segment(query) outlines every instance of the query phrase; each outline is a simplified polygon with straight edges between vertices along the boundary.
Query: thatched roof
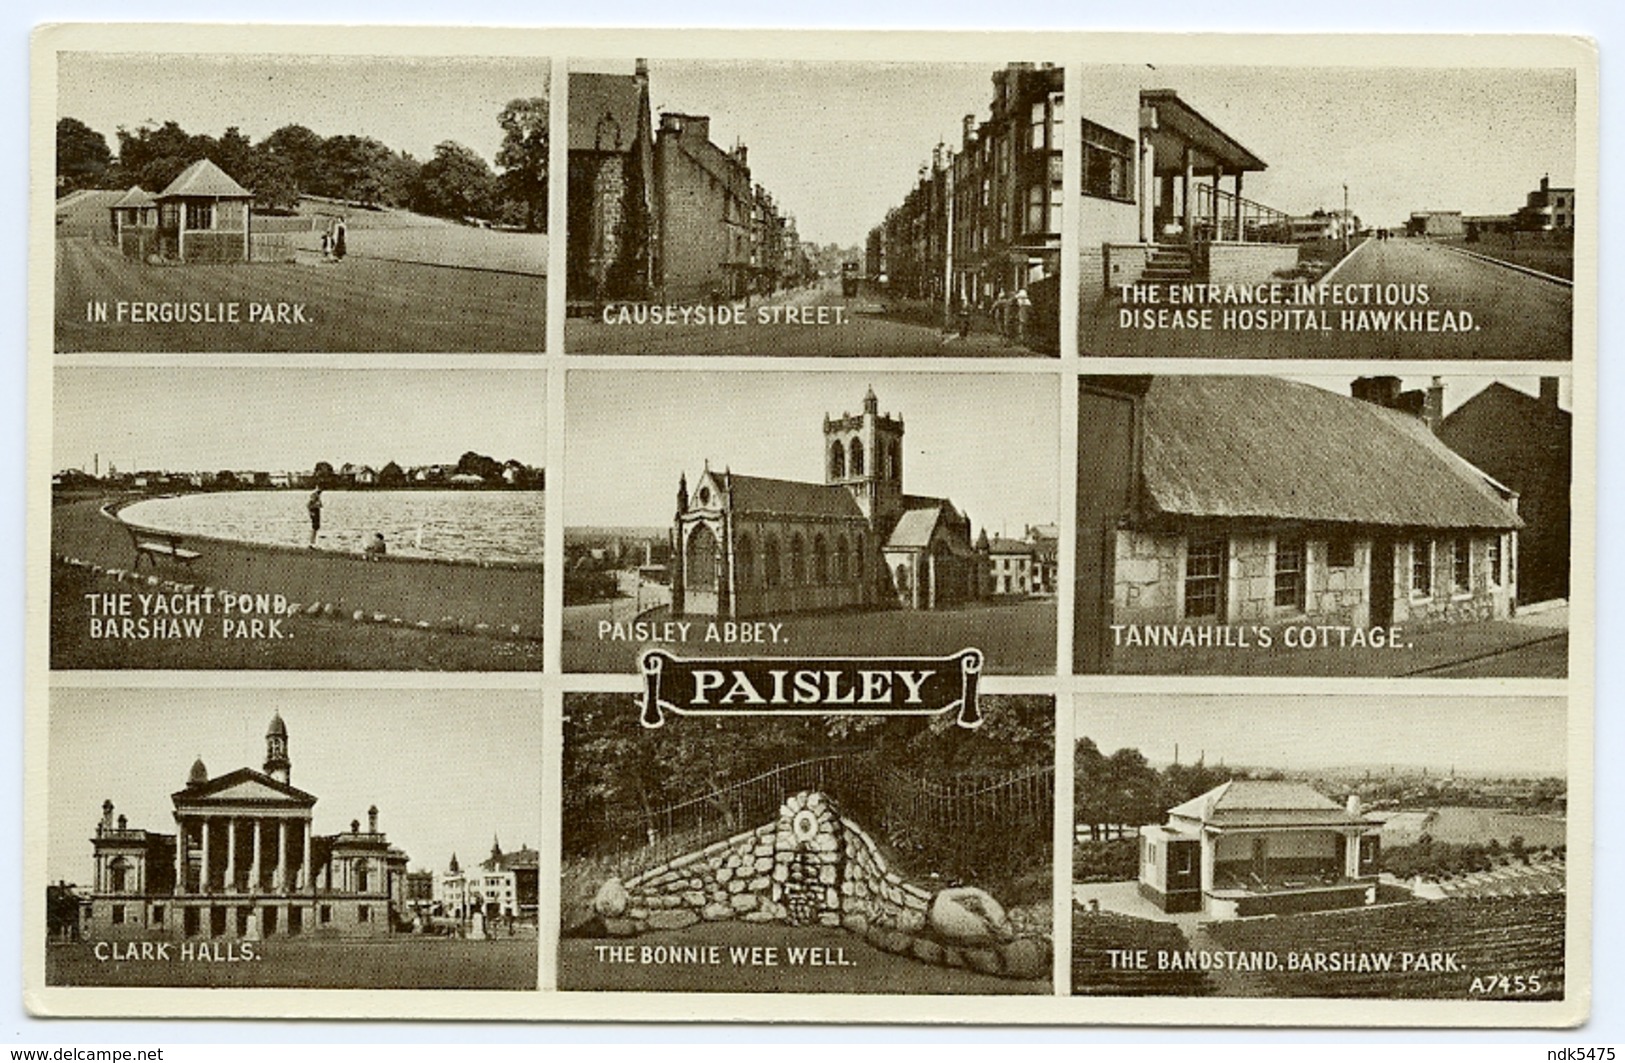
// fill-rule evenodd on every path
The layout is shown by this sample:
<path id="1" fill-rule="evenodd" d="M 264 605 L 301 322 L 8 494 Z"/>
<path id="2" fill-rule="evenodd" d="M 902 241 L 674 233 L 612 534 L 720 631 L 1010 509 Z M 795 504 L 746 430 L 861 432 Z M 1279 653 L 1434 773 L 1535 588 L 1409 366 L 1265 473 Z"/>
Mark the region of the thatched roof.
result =
<path id="1" fill-rule="evenodd" d="M 1166 376 L 1152 378 L 1145 393 L 1141 499 L 1148 513 L 1182 517 L 1258 519 L 1442 529 L 1509 529 L 1522 526 L 1504 488 L 1449 449 L 1415 417 L 1306 384 L 1267 376 Z"/>

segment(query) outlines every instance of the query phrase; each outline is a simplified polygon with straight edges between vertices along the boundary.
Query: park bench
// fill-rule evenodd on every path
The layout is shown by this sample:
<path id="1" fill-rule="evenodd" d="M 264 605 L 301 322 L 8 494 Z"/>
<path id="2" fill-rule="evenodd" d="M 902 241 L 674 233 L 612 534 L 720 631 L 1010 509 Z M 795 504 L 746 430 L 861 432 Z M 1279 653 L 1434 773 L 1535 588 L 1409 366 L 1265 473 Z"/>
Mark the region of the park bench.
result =
<path id="1" fill-rule="evenodd" d="M 156 567 L 159 559 L 166 558 L 187 566 L 202 555 L 197 551 L 183 548 L 184 536 L 180 534 L 126 524 L 126 529 L 131 537 L 136 556 L 134 568 L 139 569 L 143 555 Z"/>

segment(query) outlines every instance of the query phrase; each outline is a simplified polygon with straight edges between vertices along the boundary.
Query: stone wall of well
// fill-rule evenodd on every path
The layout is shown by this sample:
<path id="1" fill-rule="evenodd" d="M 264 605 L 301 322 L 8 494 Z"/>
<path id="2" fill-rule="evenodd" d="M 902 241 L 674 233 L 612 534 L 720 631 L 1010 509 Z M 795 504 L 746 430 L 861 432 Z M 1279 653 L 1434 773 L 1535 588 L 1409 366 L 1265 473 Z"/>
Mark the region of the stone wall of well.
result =
<path id="1" fill-rule="evenodd" d="M 612 878 L 599 889 L 593 905 L 610 936 L 629 937 L 648 932 L 678 930 L 704 922 L 738 921 L 843 928 L 885 951 L 912 956 L 923 961 L 1018 978 L 1042 978 L 1050 975 L 1051 942 L 1045 936 L 1017 936 L 998 903 L 978 889 L 930 891 L 906 881 L 890 869 L 874 839 L 821 792 L 803 792 L 786 799 L 773 821 L 657 865 L 621 881 Z"/>

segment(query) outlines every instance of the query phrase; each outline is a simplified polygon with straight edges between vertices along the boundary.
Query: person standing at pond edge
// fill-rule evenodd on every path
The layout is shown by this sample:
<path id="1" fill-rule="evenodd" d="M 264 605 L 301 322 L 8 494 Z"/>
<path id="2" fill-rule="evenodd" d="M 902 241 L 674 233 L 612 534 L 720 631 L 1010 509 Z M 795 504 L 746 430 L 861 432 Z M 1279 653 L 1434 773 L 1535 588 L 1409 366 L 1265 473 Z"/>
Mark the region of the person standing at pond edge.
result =
<path id="1" fill-rule="evenodd" d="M 309 547 L 314 549 L 321 522 L 322 498 L 322 487 L 318 485 L 310 494 L 307 500 L 307 508 L 311 526 Z"/>

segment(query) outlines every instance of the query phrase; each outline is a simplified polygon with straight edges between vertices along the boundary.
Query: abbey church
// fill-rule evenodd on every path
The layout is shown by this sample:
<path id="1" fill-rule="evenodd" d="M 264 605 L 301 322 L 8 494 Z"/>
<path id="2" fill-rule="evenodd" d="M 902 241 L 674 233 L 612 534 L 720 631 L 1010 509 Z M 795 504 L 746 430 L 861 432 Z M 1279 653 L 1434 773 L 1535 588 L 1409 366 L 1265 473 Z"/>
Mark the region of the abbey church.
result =
<path id="1" fill-rule="evenodd" d="M 686 475 L 680 478 L 673 531 L 672 614 L 742 618 L 814 611 L 891 607 L 936 609 L 984 597 L 988 583 L 989 549 L 986 532 L 973 544 L 970 521 L 949 499 L 906 494 L 903 483 L 903 419 L 881 413 L 872 388 L 864 396 L 862 413 L 823 418 L 824 483 L 771 479 L 705 468 L 690 490 Z"/>

